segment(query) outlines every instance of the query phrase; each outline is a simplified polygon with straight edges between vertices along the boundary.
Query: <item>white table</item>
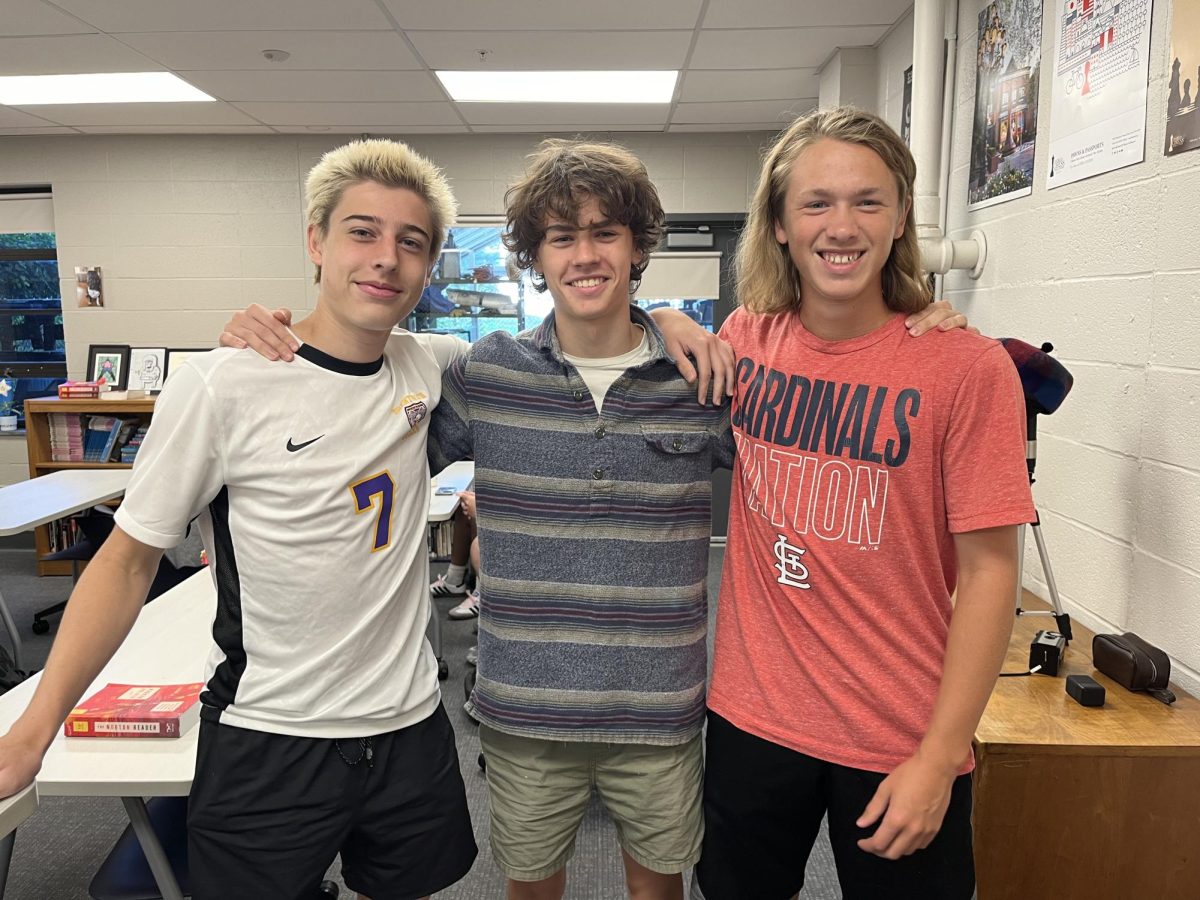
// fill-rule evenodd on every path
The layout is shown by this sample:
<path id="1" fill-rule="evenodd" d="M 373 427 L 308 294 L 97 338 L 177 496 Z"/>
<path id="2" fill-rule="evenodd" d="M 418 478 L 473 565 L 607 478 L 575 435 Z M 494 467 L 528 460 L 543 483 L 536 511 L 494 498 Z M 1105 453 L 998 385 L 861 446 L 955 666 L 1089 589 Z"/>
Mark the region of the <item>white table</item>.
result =
<path id="1" fill-rule="evenodd" d="M 133 472 L 127 468 L 61 469 L 46 475 L 0 488 L 0 537 L 19 533 L 90 508 L 98 504 L 123 496 Z M 0 618 L 11 637 L 16 668 L 24 668 L 22 646 L 15 623 L 0 590 Z"/>
<path id="2" fill-rule="evenodd" d="M 0 801 L 0 899 L 4 895 L 16 828 L 37 810 L 39 801 L 36 785 L 31 785 L 22 791 L 10 797 Z"/>
<path id="3" fill-rule="evenodd" d="M 459 491 L 472 490 L 474 482 L 474 461 L 460 461 L 451 464 L 432 479 L 428 518 L 429 523 L 443 522 L 450 519 L 458 508 L 461 501 L 457 495 Z M 436 607 L 431 602 L 430 619 L 427 635 L 438 662 L 439 679 L 444 680 L 448 677 L 449 669 L 442 656 L 441 621 Z M 436 493 L 439 487 L 449 487 L 454 489 L 454 493 L 444 494 Z"/>
<path id="4" fill-rule="evenodd" d="M 182 900 L 182 894 L 152 827 L 142 797 L 183 796 L 189 794 L 194 774 L 198 732 L 197 723 L 175 739 L 66 738 L 61 730 L 47 752 L 36 783 L 42 796 L 120 796 L 164 899 Z M 216 593 L 210 570 L 206 568 L 143 607 L 128 637 L 84 694 L 85 698 L 109 683 L 187 683 L 203 681 L 206 658 L 212 645 L 211 628 L 216 608 Z M 40 677 L 39 673 L 0 697 L 0 733 L 6 732 L 25 709 Z"/>
<path id="5" fill-rule="evenodd" d="M 474 483 L 474 461 L 460 461 L 451 464 L 432 479 L 432 489 L 428 517 L 428 522 L 440 522 L 450 519 L 461 502 L 456 492 L 471 490 Z M 438 487 L 452 487 L 455 493 L 447 494 L 437 494 Z"/>

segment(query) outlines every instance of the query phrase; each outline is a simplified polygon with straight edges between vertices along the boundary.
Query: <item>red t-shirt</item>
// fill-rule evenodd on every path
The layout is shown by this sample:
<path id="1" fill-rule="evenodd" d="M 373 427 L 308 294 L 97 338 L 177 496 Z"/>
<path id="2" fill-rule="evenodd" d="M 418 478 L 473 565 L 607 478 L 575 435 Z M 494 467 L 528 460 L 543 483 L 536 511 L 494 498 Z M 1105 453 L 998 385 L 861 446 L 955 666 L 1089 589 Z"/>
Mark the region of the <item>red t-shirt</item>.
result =
<path id="1" fill-rule="evenodd" d="M 797 314 L 755 315 L 738 310 L 720 331 L 736 350 L 738 386 L 733 408 L 734 435 L 738 445 L 709 706 L 740 729 L 814 757 L 859 769 L 888 773 L 914 753 L 926 730 L 939 686 L 957 576 L 953 533 L 1031 522 L 1034 514 L 1025 459 L 1025 408 L 1016 370 L 1000 343 L 959 329 L 910 338 L 899 314 L 869 334 L 838 343 L 821 340 L 803 327 Z"/>

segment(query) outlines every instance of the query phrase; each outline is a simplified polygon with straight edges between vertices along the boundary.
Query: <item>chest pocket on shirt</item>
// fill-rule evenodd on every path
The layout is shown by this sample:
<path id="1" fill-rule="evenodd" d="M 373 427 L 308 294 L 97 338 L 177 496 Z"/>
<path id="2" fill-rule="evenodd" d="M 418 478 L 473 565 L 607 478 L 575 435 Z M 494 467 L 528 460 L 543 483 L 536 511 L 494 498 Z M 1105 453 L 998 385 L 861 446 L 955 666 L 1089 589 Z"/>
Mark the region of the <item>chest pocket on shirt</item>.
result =
<path id="1" fill-rule="evenodd" d="M 675 430 L 667 431 L 650 427 L 642 427 L 642 434 L 645 445 L 641 475 L 642 480 L 658 483 L 675 483 L 698 480 L 707 480 L 711 472 L 710 447 L 713 438 L 707 431 L 687 430 Z"/>

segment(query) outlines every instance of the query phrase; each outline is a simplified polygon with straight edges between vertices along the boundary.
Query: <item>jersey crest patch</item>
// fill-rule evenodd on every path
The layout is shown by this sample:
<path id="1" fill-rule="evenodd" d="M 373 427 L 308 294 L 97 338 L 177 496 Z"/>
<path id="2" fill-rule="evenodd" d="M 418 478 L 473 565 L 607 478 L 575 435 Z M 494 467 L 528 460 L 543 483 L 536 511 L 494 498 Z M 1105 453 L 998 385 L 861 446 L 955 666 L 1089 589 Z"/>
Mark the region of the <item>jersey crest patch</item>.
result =
<path id="1" fill-rule="evenodd" d="M 392 408 L 392 414 L 398 414 L 403 413 L 407 418 L 410 428 L 414 429 L 428 416 L 429 410 L 423 394 L 410 394 L 402 398 L 400 405 Z"/>

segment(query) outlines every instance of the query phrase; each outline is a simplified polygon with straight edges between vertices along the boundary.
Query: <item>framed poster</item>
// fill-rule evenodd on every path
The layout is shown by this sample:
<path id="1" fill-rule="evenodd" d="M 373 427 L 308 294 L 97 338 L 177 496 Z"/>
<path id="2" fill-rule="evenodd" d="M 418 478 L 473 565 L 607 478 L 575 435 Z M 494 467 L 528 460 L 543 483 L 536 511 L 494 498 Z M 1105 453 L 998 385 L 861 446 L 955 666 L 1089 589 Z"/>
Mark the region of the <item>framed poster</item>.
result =
<path id="1" fill-rule="evenodd" d="M 1167 116 L 1165 142 L 1165 154 L 1170 156 L 1200 148 L 1200 0 L 1174 0 L 1172 8 L 1172 22 L 1170 62 L 1167 90 Z"/>
<path id="2" fill-rule="evenodd" d="M 132 348 L 129 369 L 128 388 L 137 390 L 156 391 L 161 389 L 165 380 L 167 365 L 167 348 Z"/>
<path id="3" fill-rule="evenodd" d="M 1037 131 L 1041 57 L 1042 0 L 995 0 L 984 5 L 978 16 L 976 88 L 968 188 L 968 210 L 973 211 L 1032 193 L 1035 144 Z"/>
<path id="4" fill-rule="evenodd" d="M 89 345 L 86 380 L 97 381 L 103 379 L 106 384 L 117 390 L 124 390 L 127 385 L 131 348 L 127 345 Z"/>
<path id="5" fill-rule="evenodd" d="M 164 381 L 180 367 L 186 363 L 191 357 L 207 353 L 209 350 L 205 349 L 183 348 L 169 348 L 166 352 L 166 364 L 163 379 Z"/>

